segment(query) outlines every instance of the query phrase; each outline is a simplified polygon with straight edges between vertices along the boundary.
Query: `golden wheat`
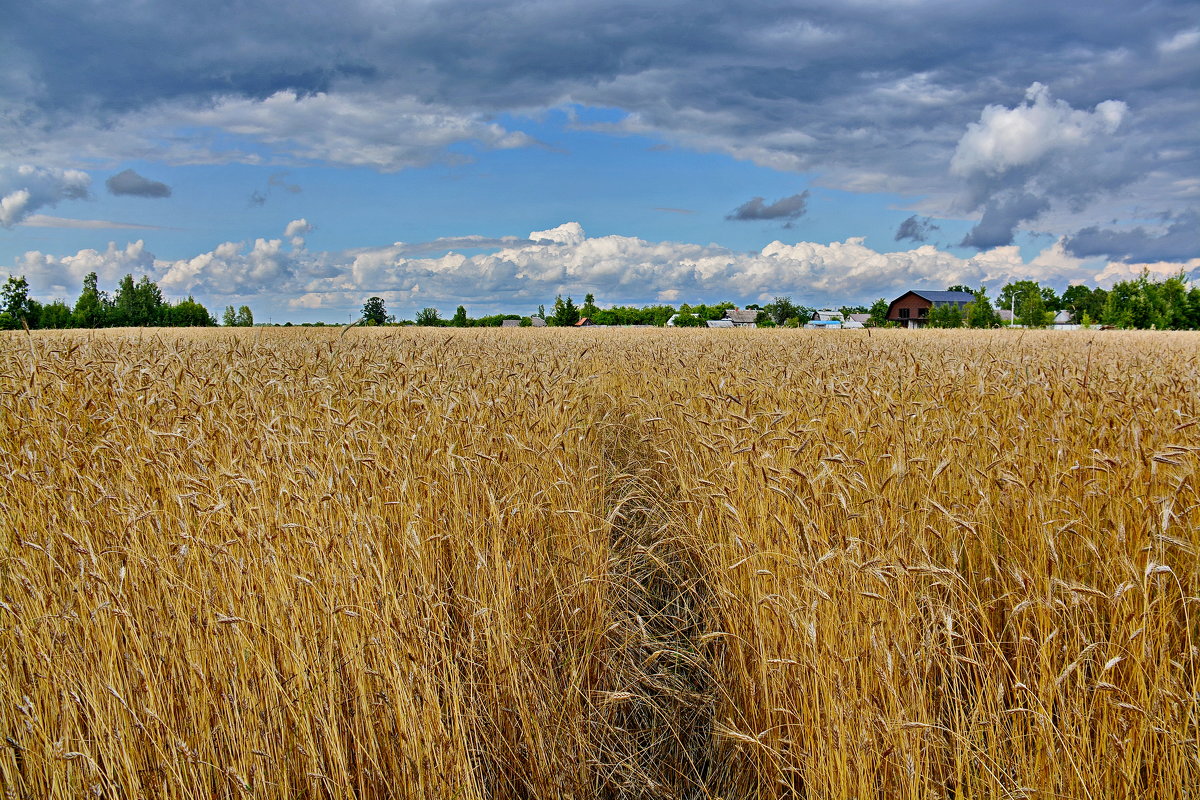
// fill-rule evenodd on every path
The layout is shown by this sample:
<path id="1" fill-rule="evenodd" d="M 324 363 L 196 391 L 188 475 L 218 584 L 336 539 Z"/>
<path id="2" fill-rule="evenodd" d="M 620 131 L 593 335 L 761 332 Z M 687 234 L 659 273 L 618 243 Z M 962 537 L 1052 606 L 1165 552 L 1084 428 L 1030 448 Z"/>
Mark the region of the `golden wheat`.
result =
<path id="1" fill-rule="evenodd" d="M 390 329 L 8 334 L 0 343 L 0 786 L 15 798 L 515 798 L 604 797 L 841 798 L 1194 797 L 1199 774 L 1200 336 L 1180 333 L 432 330 Z"/>

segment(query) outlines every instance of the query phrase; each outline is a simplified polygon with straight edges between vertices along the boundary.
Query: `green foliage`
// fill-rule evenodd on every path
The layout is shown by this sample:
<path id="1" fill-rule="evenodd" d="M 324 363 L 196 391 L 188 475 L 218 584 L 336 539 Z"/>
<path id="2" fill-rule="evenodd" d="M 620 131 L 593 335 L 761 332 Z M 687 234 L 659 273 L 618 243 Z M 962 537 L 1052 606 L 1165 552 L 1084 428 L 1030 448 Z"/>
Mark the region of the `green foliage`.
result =
<path id="1" fill-rule="evenodd" d="M 982 287 L 974 293 L 976 299 L 965 307 L 965 324 L 971 328 L 991 328 L 999 326 L 1001 322 L 1000 316 L 991 303 L 986 292 L 986 287 Z"/>
<path id="2" fill-rule="evenodd" d="M 675 327 L 704 327 L 705 321 L 689 310 L 685 311 L 681 310 L 676 316 L 674 324 Z"/>
<path id="3" fill-rule="evenodd" d="M 555 299 L 552 317 L 547 320 L 548 324 L 562 327 L 571 326 L 580 320 L 580 312 L 569 295 L 565 300 L 559 294 Z"/>
<path id="4" fill-rule="evenodd" d="M 869 323 L 873 326 L 878 327 L 884 327 L 887 323 L 887 317 L 890 305 L 884 298 L 880 298 L 871 305 L 868 312 L 870 315 Z"/>
<path id="5" fill-rule="evenodd" d="M 789 319 L 793 317 L 811 318 L 811 311 L 803 313 L 807 310 L 793 303 L 789 297 L 775 297 L 773 301 L 765 306 L 763 310 L 776 325 L 782 325 Z"/>
<path id="6" fill-rule="evenodd" d="M 415 317 L 415 323 L 420 326 L 439 326 L 443 324 L 439 311 L 436 308 L 428 307 L 420 310 Z"/>
<path id="7" fill-rule="evenodd" d="M 964 325 L 964 311 L 955 303 L 934 304 L 930 310 L 927 319 L 928 326 L 932 328 L 958 328 Z"/>
<path id="8" fill-rule="evenodd" d="M 997 301 L 999 307 L 1014 310 L 1019 317 L 1019 310 L 1014 308 L 1014 297 L 1016 302 L 1016 306 L 1020 306 L 1025 300 L 1026 294 L 1040 294 L 1043 311 L 1056 312 L 1062 308 L 1062 302 L 1051 287 L 1041 286 L 1037 281 L 1023 280 L 1006 284 L 1002 289 Z"/>
<path id="9" fill-rule="evenodd" d="M 1030 291 L 1018 296 L 1015 320 L 1017 324 L 1030 328 L 1043 328 L 1053 319 L 1053 313 L 1048 309 L 1043 294 L 1038 291 Z"/>
<path id="10" fill-rule="evenodd" d="M 1137 279 L 1116 283 L 1107 294 L 1100 318 L 1104 324 L 1125 328 L 1192 329 L 1200 328 L 1200 288 L 1188 288 L 1185 273 L 1180 273 L 1161 281 L 1151 279 L 1148 271 L 1144 271 Z"/>
<path id="11" fill-rule="evenodd" d="M 0 290 L 0 310 L 19 326 L 19 320 L 30 318 L 32 309 L 28 295 L 28 283 L 24 276 L 19 277 L 10 275 L 6 282 Z"/>
<path id="12" fill-rule="evenodd" d="M 381 297 L 375 296 L 371 296 L 364 304 L 362 311 L 362 320 L 369 325 L 383 325 L 388 321 L 388 317 L 385 302 Z"/>
<path id="13" fill-rule="evenodd" d="M 470 324 L 465 307 L 465 306 L 459 304 L 451 321 L 451 325 L 455 327 L 466 327 Z"/>
<path id="14" fill-rule="evenodd" d="M 596 305 L 593 293 L 588 293 L 585 297 L 584 302 L 579 311 L 581 317 L 589 317 L 594 319 L 598 314 L 600 310 Z"/>

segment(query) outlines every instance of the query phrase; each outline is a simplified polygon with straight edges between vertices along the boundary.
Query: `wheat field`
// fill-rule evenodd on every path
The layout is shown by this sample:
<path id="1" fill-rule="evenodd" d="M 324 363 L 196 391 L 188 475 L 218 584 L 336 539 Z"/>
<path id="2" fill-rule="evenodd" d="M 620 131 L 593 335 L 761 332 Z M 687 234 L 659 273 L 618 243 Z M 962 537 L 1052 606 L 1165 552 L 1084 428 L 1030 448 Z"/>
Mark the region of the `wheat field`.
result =
<path id="1" fill-rule="evenodd" d="M 11 333 L 0 339 L 0 780 L 6 798 L 1195 798 L 1200 775 L 1200 335 L 1186 333 L 890 331 L 481 330 L 359 328 Z"/>

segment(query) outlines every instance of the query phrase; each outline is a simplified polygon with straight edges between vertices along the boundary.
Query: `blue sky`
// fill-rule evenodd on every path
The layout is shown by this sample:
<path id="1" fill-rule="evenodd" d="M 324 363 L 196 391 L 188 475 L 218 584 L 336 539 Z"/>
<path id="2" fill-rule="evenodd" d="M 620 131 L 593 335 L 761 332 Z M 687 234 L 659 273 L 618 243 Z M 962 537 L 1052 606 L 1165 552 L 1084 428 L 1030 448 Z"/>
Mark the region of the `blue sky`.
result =
<path id="1" fill-rule="evenodd" d="M 160 0 L 99 3 L 59 0 L 28 6 L 0 1 L 9 22 L 0 33 L 0 272 L 26 275 L 37 297 L 73 300 L 87 271 L 111 288 L 124 273 L 147 274 L 175 298 L 191 294 L 214 309 L 247 303 L 261 320 L 345 320 L 376 293 L 401 317 L 427 306 L 527 313 L 561 293 L 612 303 L 758 301 L 782 294 L 809 305 L 868 302 L 912 289 L 1035 278 L 1062 289 L 1069 283 L 1104 285 L 1141 271 L 1200 273 L 1200 11 L 1195 3 L 1098 3 L 1083 7 L 1029 2 L 523 2 L 439 0 L 393 4 L 296 2 L 286 8 L 257 0 L 191 8 Z"/>

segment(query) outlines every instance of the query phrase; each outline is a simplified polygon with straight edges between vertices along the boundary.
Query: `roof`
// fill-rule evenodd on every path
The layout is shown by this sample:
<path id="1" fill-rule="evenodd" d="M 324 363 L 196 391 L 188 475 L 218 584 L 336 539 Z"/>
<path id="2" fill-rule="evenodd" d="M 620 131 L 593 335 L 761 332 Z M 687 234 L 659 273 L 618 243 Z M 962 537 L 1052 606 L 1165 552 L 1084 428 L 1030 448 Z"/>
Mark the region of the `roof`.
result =
<path id="1" fill-rule="evenodd" d="M 592 323 L 589 317 L 581 317 L 573 326 L 578 327 L 592 326 L 595 323 Z"/>
<path id="2" fill-rule="evenodd" d="M 712 328 L 731 328 L 735 327 L 735 322 L 731 319 L 725 318 L 727 319 L 709 320 L 706 323 L 707 327 Z"/>
<path id="3" fill-rule="evenodd" d="M 745 324 L 757 322 L 758 310 L 752 309 L 730 309 L 725 312 L 724 319 L 728 320 L 736 324 Z"/>
<path id="4" fill-rule="evenodd" d="M 841 311 L 830 309 L 820 309 L 813 312 L 812 320 L 831 321 L 841 321 L 844 319 Z"/>
<path id="5" fill-rule="evenodd" d="M 935 304 L 942 303 L 957 303 L 961 304 L 970 303 L 975 300 L 974 294 L 969 292 L 955 291 L 940 291 L 912 290 L 911 293 L 916 295 Z"/>
<path id="6" fill-rule="evenodd" d="M 545 327 L 546 323 L 544 319 L 536 316 L 531 318 L 533 328 L 534 327 Z"/>
<path id="7" fill-rule="evenodd" d="M 861 323 L 866 323 L 870 321 L 871 315 L 868 313 L 853 313 L 848 315 L 850 321 Z"/>
<path id="8" fill-rule="evenodd" d="M 502 320 L 501 327 L 520 327 L 520 320 L 504 319 L 506 320 Z"/>

